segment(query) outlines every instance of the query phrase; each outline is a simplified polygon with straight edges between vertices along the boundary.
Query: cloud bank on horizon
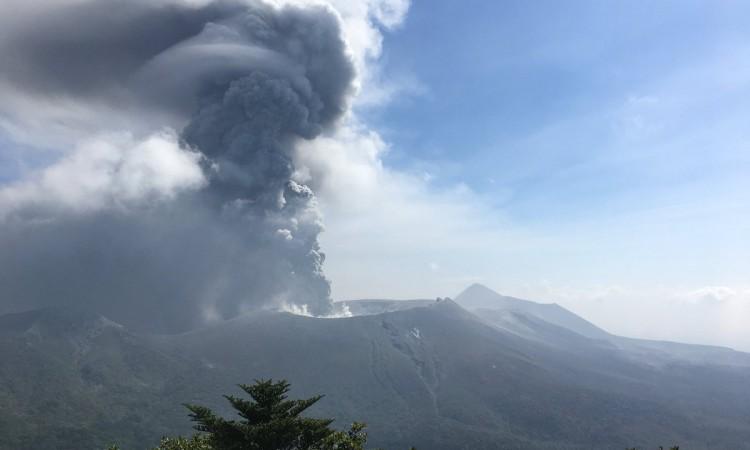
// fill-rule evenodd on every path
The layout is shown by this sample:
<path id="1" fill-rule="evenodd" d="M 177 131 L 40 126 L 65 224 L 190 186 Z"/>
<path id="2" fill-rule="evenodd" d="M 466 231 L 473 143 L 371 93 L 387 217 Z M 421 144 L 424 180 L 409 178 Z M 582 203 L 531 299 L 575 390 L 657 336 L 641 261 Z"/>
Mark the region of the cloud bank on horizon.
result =
<path id="1" fill-rule="evenodd" d="M 175 331 L 187 329 L 209 319 L 229 318 L 257 308 L 297 305 L 316 315 L 331 313 L 330 285 L 322 270 L 324 255 L 317 240 L 323 225 L 314 192 L 297 176 L 296 155 L 300 142 L 335 132 L 342 124 L 372 58 L 377 57 L 380 37 L 375 21 L 386 27 L 397 23 L 407 4 L 400 1 L 342 2 L 342 12 L 321 2 L 199 1 L 128 1 L 72 0 L 63 2 L 18 2 L 13 15 L 0 19 L 0 54 L 5 62 L 0 70 L 0 92 L 6 101 L 0 108 L 0 125 L 16 143 L 44 149 L 54 162 L 37 166 L 0 187 L 0 283 L 4 288 L 0 308 L 3 312 L 52 305 L 76 306 L 93 309 L 128 326 L 141 329 Z"/>

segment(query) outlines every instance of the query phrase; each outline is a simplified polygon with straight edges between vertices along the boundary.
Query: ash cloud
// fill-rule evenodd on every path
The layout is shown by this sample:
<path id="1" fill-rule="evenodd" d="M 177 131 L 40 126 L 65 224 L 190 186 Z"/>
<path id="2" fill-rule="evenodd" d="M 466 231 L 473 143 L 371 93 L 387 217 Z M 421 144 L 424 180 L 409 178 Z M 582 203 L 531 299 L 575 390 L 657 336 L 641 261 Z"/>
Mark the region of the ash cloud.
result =
<path id="1" fill-rule="evenodd" d="M 347 109 L 355 74 L 336 15 L 323 6 L 276 7 L 261 3 L 215 2 L 203 4 L 132 1 L 87 1 L 51 6 L 35 16 L 33 29 L 22 18 L 1 34 L 0 55 L 11 64 L 0 67 L 0 83 L 18 96 L 34 97 L 36 101 L 64 97 L 94 109 L 101 104 L 115 105 L 137 126 L 123 134 L 104 134 L 84 142 L 54 164 L 12 184 L 0 187 L 0 312 L 63 304 L 94 310 L 135 329 L 176 332 L 197 326 L 207 319 L 222 319 L 273 305 L 302 305 L 313 314 L 330 314 L 330 286 L 322 271 L 324 257 L 317 240 L 323 227 L 313 191 L 294 180 L 293 155 L 298 142 L 312 139 L 332 128 Z M 1 112 L 6 122 L 22 123 L 25 118 L 6 108 Z M 105 116 L 97 126 L 106 130 L 113 126 Z"/>

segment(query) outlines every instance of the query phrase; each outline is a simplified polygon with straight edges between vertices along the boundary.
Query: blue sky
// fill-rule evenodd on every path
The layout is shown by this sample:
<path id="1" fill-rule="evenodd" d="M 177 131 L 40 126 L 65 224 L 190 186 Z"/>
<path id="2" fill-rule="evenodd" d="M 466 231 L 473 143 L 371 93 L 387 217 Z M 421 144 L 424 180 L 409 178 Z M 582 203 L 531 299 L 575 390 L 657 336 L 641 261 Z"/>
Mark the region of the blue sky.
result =
<path id="1" fill-rule="evenodd" d="M 748 251 L 747 242 L 726 241 L 725 230 L 734 235 L 737 218 L 747 220 L 747 191 L 750 168 L 750 83 L 749 4 L 728 2 L 414 2 L 402 29 L 385 37 L 384 78 L 417 80 L 418 91 L 368 115 L 393 147 L 385 162 L 400 169 L 426 171 L 437 185 L 464 183 L 517 224 L 541 229 L 602 224 L 622 219 L 646 222 L 663 210 L 680 209 L 686 242 L 666 242 L 676 247 L 713 245 L 742 246 Z M 657 240 L 674 241 L 677 230 L 655 229 Z"/>
<path id="2" fill-rule="evenodd" d="M 423 168 L 445 183 L 462 182 L 482 193 L 511 188 L 514 200 L 504 204 L 519 220 L 557 220 L 591 215 L 607 204 L 631 201 L 631 197 L 676 190 L 703 181 L 726 180 L 727 175 L 744 175 L 737 163 L 747 162 L 747 142 L 741 142 L 749 98 L 743 72 L 733 81 L 733 71 L 747 72 L 749 7 L 726 2 L 424 2 L 414 2 L 402 30 L 386 36 L 384 59 L 386 77 L 416 79 L 423 91 L 372 113 L 372 120 L 394 148 L 387 162 L 397 167 Z M 538 207 L 540 202 L 550 214 L 546 217 Z"/>
<path id="3" fill-rule="evenodd" d="M 336 259 L 350 260 L 329 235 L 335 293 L 345 296 L 365 295 L 366 288 L 392 297 L 445 292 L 473 278 L 506 293 L 559 301 L 615 329 L 627 308 L 659 318 L 641 328 L 620 327 L 614 331 L 644 333 L 698 294 L 722 288 L 735 293 L 732 301 L 748 303 L 750 263 L 750 81 L 750 2 L 461 1 L 415 1 L 400 29 L 386 33 L 380 75 L 395 93 L 384 105 L 359 107 L 359 114 L 390 146 L 382 161 L 389 169 L 423 177 L 433 197 L 465 187 L 471 212 L 484 233 L 501 233 L 506 238 L 442 253 L 426 244 L 417 248 L 423 258 L 435 258 L 422 266 L 441 267 L 434 276 L 413 274 L 408 281 L 377 289 L 359 280 L 349 286 L 350 273 L 339 268 Z M 411 257 L 395 251 L 391 255 L 407 267 Z M 722 325 L 707 322 L 704 339 L 712 339 L 709 328 Z"/>

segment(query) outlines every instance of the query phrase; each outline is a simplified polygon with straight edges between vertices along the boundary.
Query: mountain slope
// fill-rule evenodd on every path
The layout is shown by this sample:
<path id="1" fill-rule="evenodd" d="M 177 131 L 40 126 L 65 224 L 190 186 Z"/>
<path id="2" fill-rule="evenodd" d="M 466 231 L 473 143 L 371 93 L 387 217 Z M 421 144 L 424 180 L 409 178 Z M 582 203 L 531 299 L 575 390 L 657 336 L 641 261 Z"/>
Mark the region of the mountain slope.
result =
<path id="1" fill-rule="evenodd" d="M 415 308 L 415 307 L 426 306 L 435 302 L 435 300 L 420 299 L 410 300 L 367 299 L 349 300 L 335 303 L 339 308 L 349 312 L 355 316 L 379 314 Z"/>
<path id="2" fill-rule="evenodd" d="M 161 352 L 147 339 L 131 334 L 120 326 L 98 315 L 67 309 L 45 309 L 30 312 L 0 316 L 0 430 L 0 449 L 65 450 L 100 449 L 115 440 L 130 445 L 152 442 L 161 435 L 188 428 L 183 420 L 179 420 L 179 405 L 190 387 L 179 382 L 181 374 L 192 369 L 192 364 Z M 156 421 L 149 421 L 154 417 L 164 418 Z"/>
<path id="3" fill-rule="evenodd" d="M 473 284 L 458 295 L 454 300 L 460 305 L 472 311 L 499 310 L 513 311 L 534 316 L 549 323 L 575 332 L 583 336 L 595 339 L 607 339 L 610 335 L 605 331 L 573 313 L 554 303 L 544 304 L 501 295 L 490 289 L 480 284 Z"/>
<path id="4" fill-rule="evenodd" d="M 235 384 L 265 377 L 286 378 L 293 384 L 293 397 L 326 393 L 312 414 L 336 417 L 338 427 L 356 419 L 368 422 L 372 446 L 395 450 L 413 445 L 425 449 L 604 449 L 630 446 L 653 447 L 662 442 L 678 442 L 690 449 L 745 448 L 750 440 L 750 395 L 746 388 L 750 374 L 741 368 L 699 367 L 677 363 L 658 367 L 627 358 L 607 347 L 590 346 L 585 352 L 556 347 L 487 325 L 450 300 L 398 311 L 340 319 L 321 319 L 270 312 L 243 317 L 185 334 L 155 337 L 138 336 L 96 315 L 51 309 L 0 318 L 0 449 L 100 449 L 107 442 L 118 441 L 127 449 L 145 448 L 163 435 L 190 431 L 182 402 L 205 404 L 226 414 L 230 412 L 220 395 L 238 392 Z M 587 339 L 571 332 L 571 339 Z"/>
<path id="5" fill-rule="evenodd" d="M 640 361 L 641 363 L 662 365 L 674 363 L 681 364 L 734 366 L 750 368 L 750 355 L 727 348 L 713 346 L 691 345 L 672 342 L 629 338 L 613 335 L 597 327 L 584 319 L 556 304 L 544 304 L 501 295 L 480 284 L 473 284 L 456 297 L 455 301 L 474 313 L 485 322 L 495 327 L 547 345 L 571 351 L 584 352 L 605 348 L 622 353 L 621 357 Z"/>
<path id="6" fill-rule="evenodd" d="M 583 365 L 566 358 L 558 358 L 544 348 L 488 327 L 452 302 L 446 301 L 425 307 L 347 319 L 313 319 L 285 314 L 269 314 L 238 319 L 219 328 L 203 330 L 168 339 L 164 344 L 186 357 L 204 361 L 225 379 L 227 390 L 232 380 L 242 377 L 287 377 L 297 389 L 295 394 L 328 393 L 318 411 L 338 417 L 343 422 L 359 419 L 369 423 L 373 445 L 388 448 L 403 448 L 409 445 L 430 449 L 477 448 L 587 448 L 610 445 L 623 446 L 633 441 L 626 429 L 640 429 L 643 436 L 680 436 L 669 430 L 657 429 L 653 424 L 657 417 L 683 422 L 680 428 L 689 429 L 692 423 L 669 412 L 666 408 L 627 395 L 585 386 L 580 380 L 589 379 L 592 386 L 604 384 L 603 375 L 583 373 L 577 368 Z M 599 414 L 608 414 L 607 425 L 597 423 Z M 212 402 L 210 398 L 198 397 L 189 401 Z"/>

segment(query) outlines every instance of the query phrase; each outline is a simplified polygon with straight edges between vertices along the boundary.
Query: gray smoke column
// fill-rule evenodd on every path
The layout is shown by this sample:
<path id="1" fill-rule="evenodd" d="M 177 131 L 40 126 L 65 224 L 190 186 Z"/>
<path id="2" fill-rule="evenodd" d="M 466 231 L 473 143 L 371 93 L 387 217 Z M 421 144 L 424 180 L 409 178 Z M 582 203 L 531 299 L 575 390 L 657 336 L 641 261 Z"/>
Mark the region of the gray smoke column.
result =
<path id="1" fill-rule="evenodd" d="M 104 126 L 134 123 L 129 137 L 136 149 L 119 154 L 116 145 L 94 142 L 31 180 L 0 189 L 0 310 L 9 311 L 48 305 L 71 305 L 92 309 L 133 328 L 174 332 L 197 326 L 205 320 L 227 318 L 259 308 L 285 304 L 305 305 L 314 314 L 326 314 L 331 308 L 329 284 L 321 271 L 324 258 L 317 241 L 322 228 L 314 194 L 307 186 L 294 181 L 293 151 L 298 140 L 312 139 L 333 126 L 346 109 L 355 74 L 335 15 L 325 7 L 274 7 L 261 3 L 215 2 L 204 5 L 129 0 L 80 2 L 50 8 L 35 17 L 33 29 L 21 22 L 2 35 L 0 56 L 13 63 L 0 68 L 0 81 L 22 95 L 38 98 L 66 97 L 87 105 L 117 105 L 117 115 L 101 118 Z M 165 126 L 183 129 L 177 134 L 159 130 Z"/>

